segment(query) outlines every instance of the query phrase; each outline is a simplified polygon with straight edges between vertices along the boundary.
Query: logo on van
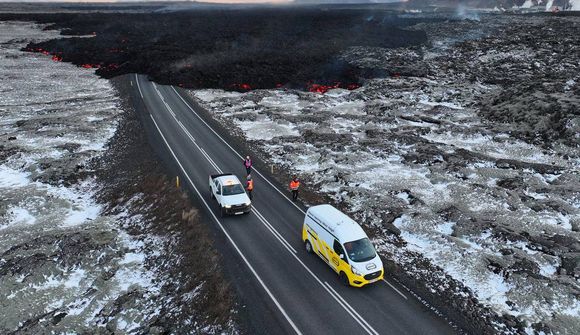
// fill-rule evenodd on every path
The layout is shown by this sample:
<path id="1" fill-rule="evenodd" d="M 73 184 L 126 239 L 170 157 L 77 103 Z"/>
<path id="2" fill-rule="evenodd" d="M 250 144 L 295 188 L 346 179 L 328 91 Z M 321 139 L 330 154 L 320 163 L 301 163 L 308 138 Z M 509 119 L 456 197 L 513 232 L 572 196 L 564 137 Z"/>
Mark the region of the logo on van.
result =
<path id="1" fill-rule="evenodd" d="M 366 267 L 367 270 L 371 270 L 376 268 L 376 265 L 373 263 L 369 263 L 371 264 L 367 264 Z"/>

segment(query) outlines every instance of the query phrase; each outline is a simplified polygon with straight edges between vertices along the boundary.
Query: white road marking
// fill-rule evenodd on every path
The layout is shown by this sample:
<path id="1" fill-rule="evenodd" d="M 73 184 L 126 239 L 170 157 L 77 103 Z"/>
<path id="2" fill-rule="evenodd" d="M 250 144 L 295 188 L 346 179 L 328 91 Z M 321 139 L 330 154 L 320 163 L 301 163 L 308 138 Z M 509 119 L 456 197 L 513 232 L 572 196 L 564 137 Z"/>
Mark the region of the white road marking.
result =
<path id="1" fill-rule="evenodd" d="M 171 87 L 173 90 L 182 101 L 196 116 L 200 120 L 233 152 L 241 159 L 244 158 L 234 149 L 200 116 L 183 98 L 176 90 L 172 85 Z M 273 188 L 279 193 L 289 202 L 301 212 L 304 214 L 307 214 L 291 200 L 274 185 L 256 169 L 252 169 L 259 175 Z M 406 300 L 409 299 L 396 288 L 387 281 L 383 279 L 384 282 L 386 283 L 394 290 Z"/>
<path id="2" fill-rule="evenodd" d="M 297 334 L 302 334 L 295 324 L 278 301 L 271 292 L 245 256 L 217 218 L 204 198 L 189 176 L 166 139 L 151 113 L 150 116 L 163 140 L 178 164 L 180 168 L 196 192 L 199 198 L 204 204 L 214 220 L 218 225 L 238 253 L 256 278 L 280 311 L 292 327 Z"/>
<path id="3" fill-rule="evenodd" d="M 223 172 L 215 162 L 211 158 L 206 152 L 206 151 L 197 144 L 194 138 L 181 121 L 177 119 L 175 114 L 163 99 L 162 95 L 161 94 L 154 84 L 157 93 L 160 97 L 164 103 L 166 108 L 169 110 L 173 118 L 191 141 L 198 149 L 206 159 L 218 173 L 223 173 Z"/>
<path id="4" fill-rule="evenodd" d="M 271 225 L 255 207 L 254 208 L 253 206 L 252 211 L 256 216 L 266 227 L 289 251 L 295 253 L 296 255 L 297 251 L 280 235 L 280 233 L 275 230 Z"/>
<path id="5" fill-rule="evenodd" d="M 154 83 L 152 83 L 153 86 L 157 94 L 158 95 L 165 106 L 166 108 L 170 113 L 173 117 L 175 120 L 176 118 L 176 116 L 172 109 L 167 103 L 162 95 L 158 89 L 157 85 Z"/>
<path id="6" fill-rule="evenodd" d="M 214 166 L 219 173 L 224 173 L 219 167 L 213 160 L 205 150 L 198 145 L 196 143 L 196 145 L 204 156 L 205 156 L 209 163 Z"/>
<path id="7" fill-rule="evenodd" d="M 372 332 L 375 335 L 379 335 L 379 333 L 375 330 L 358 314 L 355 309 L 350 306 L 332 287 L 332 286 L 325 281 L 324 284 L 341 300 L 357 317 L 361 319 L 368 329 L 368 331 Z"/>
<path id="8" fill-rule="evenodd" d="M 387 284 L 400 295 L 406 300 L 408 300 L 408 298 L 395 287 L 389 282 L 387 280 L 383 279 L 382 280 Z"/>
<path id="9" fill-rule="evenodd" d="M 195 111 L 181 96 L 175 89 L 172 85 L 171 87 L 177 95 L 183 102 L 196 116 L 199 119 L 228 147 L 233 152 L 241 159 L 245 159 L 241 155 L 226 142 L 215 130 L 198 115 Z M 274 189 L 280 194 L 290 203 L 301 212 L 304 214 L 306 213 L 294 202 L 290 199 L 274 185 L 263 175 L 256 169 L 252 168 L 255 172 L 259 175 Z"/>
<path id="10" fill-rule="evenodd" d="M 358 314 L 352 307 L 348 305 L 344 299 L 325 282 L 326 285 L 310 270 L 308 266 L 302 262 L 296 253 L 292 253 L 290 249 L 286 248 L 289 252 L 303 267 L 335 300 L 369 335 L 378 335 L 378 333 L 369 325 L 367 321 Z M 193 183 L 190 178 L 185 171 L 183 167 L 179 161 L 157 125 L 152 115 L 150 115 L 163 139 L 186 176 L 196 191 L 198 195 L 205 205 L 210 212 L 212 216 L 216 221 L 224 232 L 228 238 L 236 248 L 247 264 L 254 273 L 257 278 L 260 278 L 255 272 L 248 261 L 245 258 L 241 252 L 234 243 L 232 238 L 227 233 L 207 203 Z M 272 234 L 282 236 L 276 230 L 264 217 L 260 217 L 256 215 L 261 221 L 264 220 L 263 224 L 267 222 Z M 212 165 L 215 164 L 209 157 L 205 151 L 194 142 L 194 143 L 200 150 Z M 194 110 L 186 104 L 200 119 L 205 124 L 209 127 L 205 121 L 204 122 Z M 220 137 L 221 140 L 233 151 L 237 154 L 233 148 L 228 144 Z M 218 166 L 213 166 L 219 171 L 217 172 L 221 171 Z M 219 135 L 210 127 L 210 128 L 219 138 Z M 292 202 L 290 203 L 294 204 L 300 211 L 304 212 Z M 286 246 L 283 242 L 279 240 L 282 245 L 286 247 Z M 266 290 L 267 288 L 264 283 L 263 285 Z M 175 117 L 174 118 L 178 123 L 179 121 Z M 287 319 L 291 322 L 288 316 Z M 266 291 L 270 294 L 269 290 Z M 297 328 L 294 329 L 298 332 Z M 259 279 L 262 284 L 263 282 Z M 271 297 L 274 299 L 272 294 Z M 270 184 L 276 189 L 272 184 Z M 282 308 L 281 306 L 278 308 Z M 289 199 L 286 200 L 290 201 Z"/>
<path id="11" fill-rule="evenodd" d="M 140 88 L 138 77 L 138 76 L 139 75 L 135 74 L 137 86 L 138 88 L 138 90 L 142 99 L 144 99 L 142 92 Z"/>

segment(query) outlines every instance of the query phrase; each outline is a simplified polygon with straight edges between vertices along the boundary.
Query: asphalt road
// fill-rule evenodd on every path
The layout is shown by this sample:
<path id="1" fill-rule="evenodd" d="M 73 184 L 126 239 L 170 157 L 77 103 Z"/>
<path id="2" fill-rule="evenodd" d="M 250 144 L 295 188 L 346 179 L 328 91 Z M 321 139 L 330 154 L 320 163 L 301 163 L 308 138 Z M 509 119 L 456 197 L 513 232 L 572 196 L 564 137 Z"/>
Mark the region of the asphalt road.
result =
<path id="1" fill-rule="evenodd" d="M 190 189 L 222 235 L 217 241 L 224 244 L 219 249 L 223 254 L 226 271 L 236 271 L 233 277 L 238 279 L 235 285 L 245 303 L 246 314 L 250 319 L 250 333 L 277 334 L 448 334 L 457 332 L 446 320 L 438 316 L 401 287 L 387 280 L 360 289 L 345 287 L 340 284 L 336 274 L 318 257 L 305 253 L 301 239 L 301 230 L 305 210 L 288 199 L 287 191 L 279 189 L 257 171 L 253 172 L 255 191 L 252 212 L 248 215 L 220 218 L 217 204 L 209 196 L 208 175 L 218 173 L 235 173 L 242 181 L 245 173 L 241 158 L 246 153 L 238 153 L 204 120 L 186 95 L 173 87 L 153 84 L 145 76 L 130 76 L 135 106 L 142 114 L 147 129 L 158 147 L 162 147 L 169 164 L 182 175 L 182 184 Z"/>

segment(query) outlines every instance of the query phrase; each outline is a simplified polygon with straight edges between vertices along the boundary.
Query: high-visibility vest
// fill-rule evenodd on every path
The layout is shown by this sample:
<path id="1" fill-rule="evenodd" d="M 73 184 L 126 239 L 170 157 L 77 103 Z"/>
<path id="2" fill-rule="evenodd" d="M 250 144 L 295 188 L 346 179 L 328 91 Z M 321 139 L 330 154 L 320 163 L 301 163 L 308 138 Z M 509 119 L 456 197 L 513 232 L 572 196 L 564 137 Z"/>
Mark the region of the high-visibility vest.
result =
<path id="1" fill-rule="evenodd" d="M 253 189 L 253 180 L 249 180 L 248 182 L 247 180 L 247 189 L 248 191 L 252 191 Z"/>
<path id="2" fill-rule="evenodd" d="M 290 189 L 293 190 L 298 190 L 299 186 L 300 186 L 300 182 L 298 181 L 294 181 L 293 179 L 290 183 Z"/>

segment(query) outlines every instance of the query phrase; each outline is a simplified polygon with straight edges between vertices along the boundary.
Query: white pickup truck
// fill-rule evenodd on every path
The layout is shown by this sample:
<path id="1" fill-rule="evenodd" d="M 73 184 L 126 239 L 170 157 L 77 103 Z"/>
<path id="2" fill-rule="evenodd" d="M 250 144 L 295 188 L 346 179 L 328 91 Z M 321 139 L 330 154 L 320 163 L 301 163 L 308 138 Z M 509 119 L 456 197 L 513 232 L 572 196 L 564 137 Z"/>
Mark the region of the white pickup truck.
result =
<path id="1" fill-rule="evenodd" d="M 245 189 L 237 177 L 232 174 L 219 174 L 215 175 L 210 175 L 209 182 L 210 191 L 212 199 L 216 199 L 220 209 L 220 213 L 222 217 L 233 214 L 233 215 L 248 213 L 251 211 L 251 202 L 245 191 Z"/>

